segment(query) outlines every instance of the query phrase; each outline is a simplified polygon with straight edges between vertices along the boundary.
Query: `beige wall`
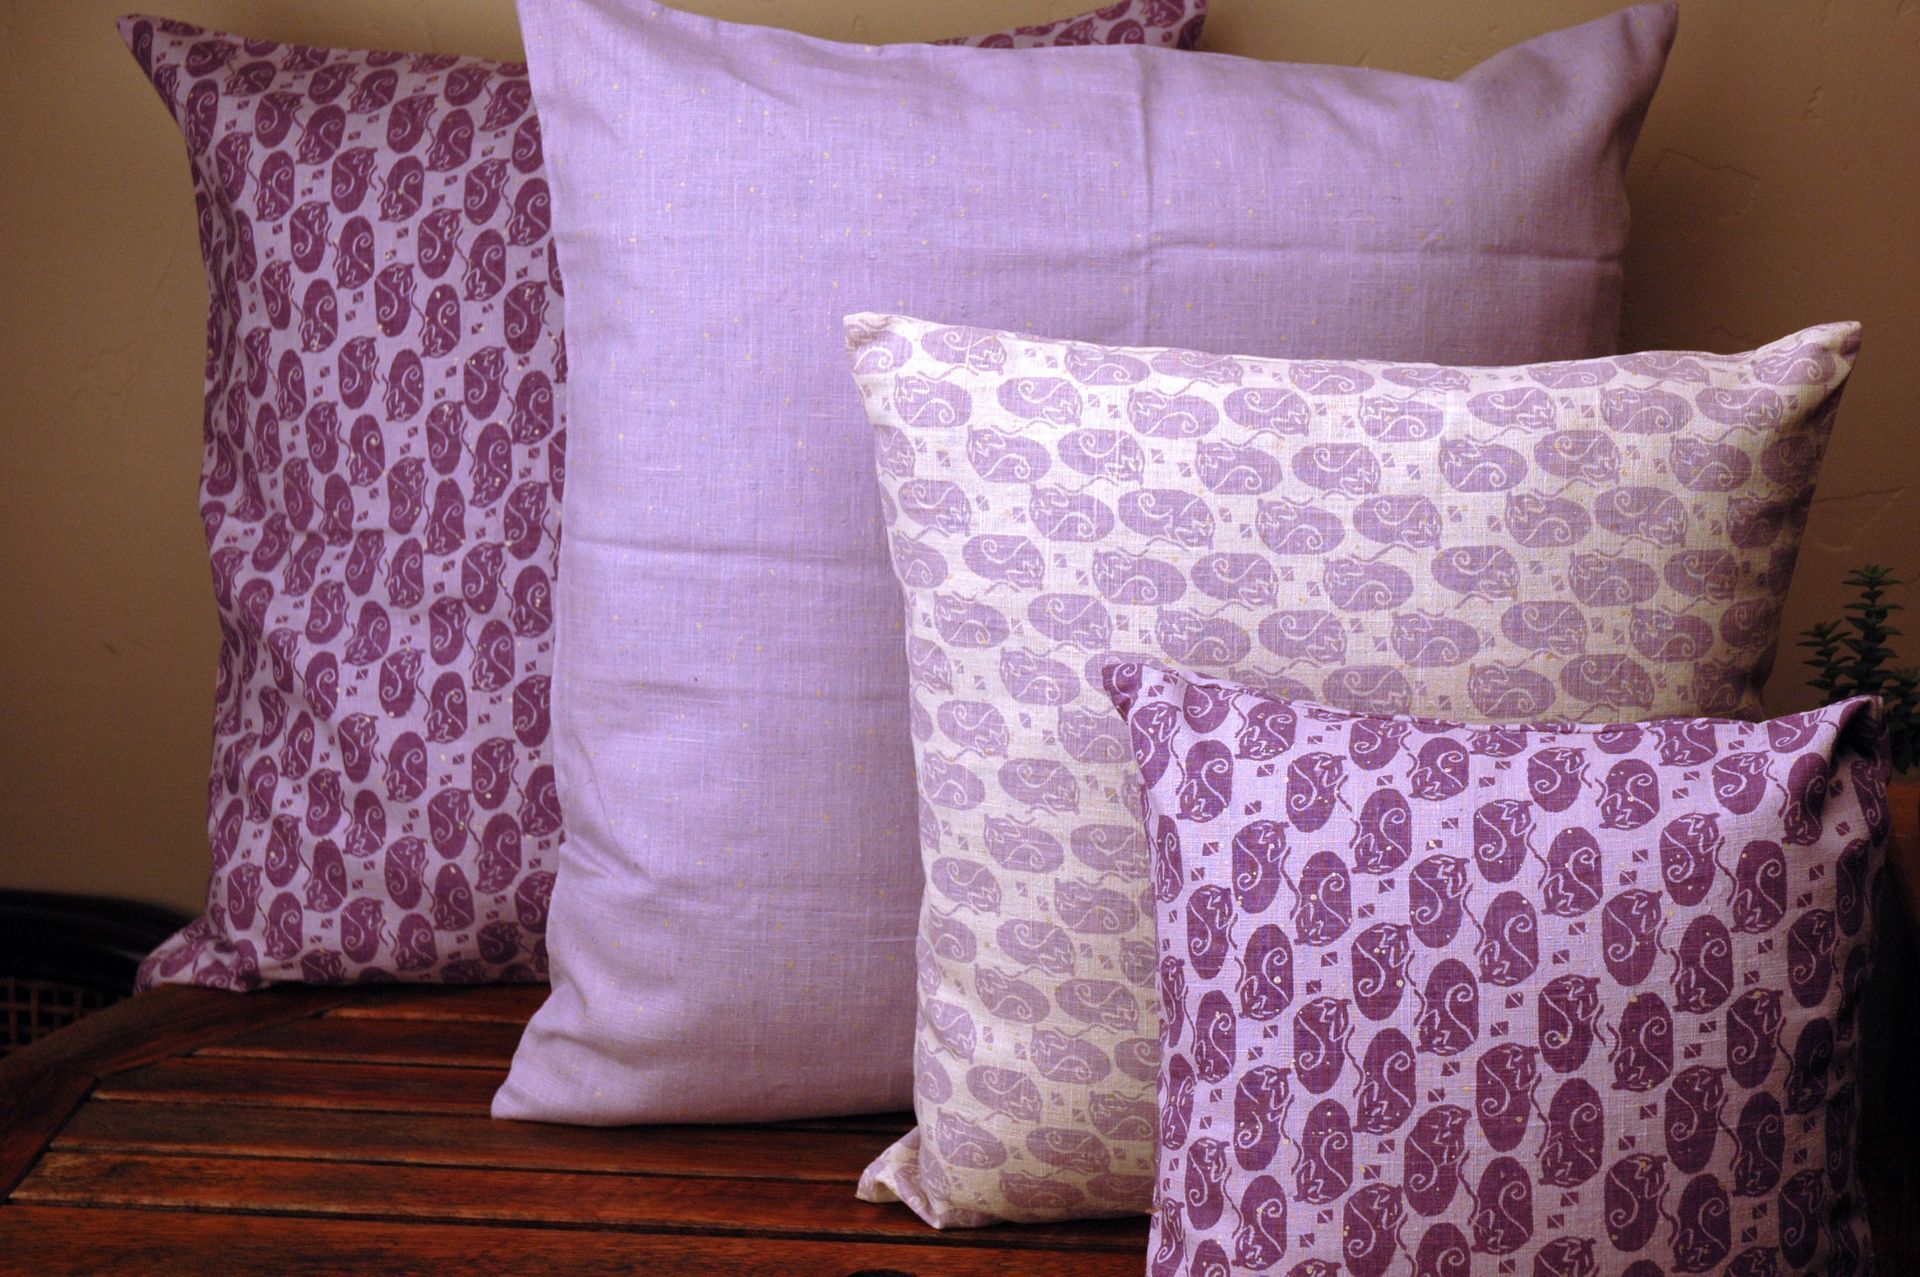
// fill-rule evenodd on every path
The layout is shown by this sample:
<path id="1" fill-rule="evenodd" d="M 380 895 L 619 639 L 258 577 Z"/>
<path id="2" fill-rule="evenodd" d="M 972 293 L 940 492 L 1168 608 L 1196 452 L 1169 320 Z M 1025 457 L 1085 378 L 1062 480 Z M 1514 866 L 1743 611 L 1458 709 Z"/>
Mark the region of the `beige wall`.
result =
<path id="1" fill-rule="evenodd" d="M 0 113 L 7 121 L 0 178 L 0 424 L 9 434 L 0 507 L 0 885 L 98 891 L 198 907 L 206 860 L 203 810 L 216 634 L 196 503 L 205 294 L 180 138 L 114 34 L 110 20 L 133 0 L 0 0 Z M 1684 0 L 1679 41 L 1633 167 L 1636 226 L 1628 293 L 1628 346 L 1743 349 L 1810 322 L 1847 317 L 1866 322 L 1866 349 L 1832 448 L 1786 620 L 1789 632 L 1836 610 L 1840 574 L 1871 558 L 1920 574 L 1920 441 L 1914 437 L 1920 393 L 1920 4 L 1913 0 Z M 1610 0 L 1215 0 L 1208 46 L 1236 54 L 1454 75 L 1507 44 L 1614 8 Z M 174 16 L 231 30 L 316 43 L 518 56 L 518 34 L 510 0 L 152 0 Z M 688 6 L 731 19 L 791 26 L 820 36 L 879 41 L 925 38 L 1063 15 L 1095 0 L 977 0 L 969 6 L 905 0 L 705 0 Z M 1808 701 L 1791 653 L 1771 688 L 1775 705 L 1797 708 Z"/>

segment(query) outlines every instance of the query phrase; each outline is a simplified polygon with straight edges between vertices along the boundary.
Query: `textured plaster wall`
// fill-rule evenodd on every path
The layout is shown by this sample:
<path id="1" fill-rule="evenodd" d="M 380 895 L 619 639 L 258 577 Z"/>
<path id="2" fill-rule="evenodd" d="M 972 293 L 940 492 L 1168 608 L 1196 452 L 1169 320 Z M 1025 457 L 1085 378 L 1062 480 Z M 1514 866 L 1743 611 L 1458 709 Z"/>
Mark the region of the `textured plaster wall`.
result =
<path id="1" fill-rule="evenodd" d="M 203 811 L 216 633 L 196 503 L 205 294 L 181 141 L 110 26 L 128 0 L 0 0 L 0 427 L 6 439 L 0 479 L 0 885 L 95 891 L 198 907 L 206 857 Z M 1635 230 L 1626 336 L 1629 347 L 1746 348 L 1809 322 L 1850 317 L 1866 322 L 1866 347 L 1828 462 L 1785 623 L 1789 633 L 1838 608 L 1837 580 L 1851 564 L 1874 558 L 1920 576 L 1920 430 L 1920 0 L 1683 0 L 1680 39 L 1634 163 Z M 1609 10 L 1609 0 L 1215 0 L 1208 46 L 1248 57 L 1349 63 L 1451 77 L 1508 44 Z M 228 30 L 317 43 L 518 56 L 519 40 L 510 0 L 170 0 L 168 14 Z M 886 0 L 687 0 L 688 6 L 730 19 L 784 25 L 825 37 L 879 41 L 927 38 L 1065 15 L 1076 0 Z M 1770 690 L 1775 706 L 1796 709 L 1809 701 L 1790 650 Z M 1907 657 L 1920 662 L 1920 616 Z"/>

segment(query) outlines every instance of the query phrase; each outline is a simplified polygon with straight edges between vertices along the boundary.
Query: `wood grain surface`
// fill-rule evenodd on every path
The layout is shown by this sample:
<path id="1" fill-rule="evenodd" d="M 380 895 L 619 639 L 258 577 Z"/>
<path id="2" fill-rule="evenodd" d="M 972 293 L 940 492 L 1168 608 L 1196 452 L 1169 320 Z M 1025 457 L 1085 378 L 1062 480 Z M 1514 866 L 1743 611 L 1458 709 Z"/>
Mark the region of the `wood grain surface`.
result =
<path id="1" fill-rule="evenodd" d="M 591 1128 L 491 1121 L 487 1107 L 544 988 L 503 986 L 465 989 L 390 986 L 346 989 L 285 989 L 244 996 L 182 987 L 158 989 L 101 1012 L 0 1062 L 0 1270 L 48 1274 L 224 1272 L 378 1274 L 478 1272 L 844 1277 L 1134 1277 L 1145 1266 L 1145 1219 L 934 1232 L 901 1207 L 862 1204 L 851 1191 L 862 1168 L 910 1124 L 910 1114 L 883 1115 L 754 1126 Z M 1862 1154 L 1881 1272 L 1920 1273 L 1920 1090 L 1909 1083 L 1920 1048 L 1920 985 L 1881 989 L 1866 1053 L 1891 1080 L 1864 1090 Z M 1912 972 L 1920 941 L 1920 784 L 1897 787 L 1893 887 L 1883 921 Z"/>

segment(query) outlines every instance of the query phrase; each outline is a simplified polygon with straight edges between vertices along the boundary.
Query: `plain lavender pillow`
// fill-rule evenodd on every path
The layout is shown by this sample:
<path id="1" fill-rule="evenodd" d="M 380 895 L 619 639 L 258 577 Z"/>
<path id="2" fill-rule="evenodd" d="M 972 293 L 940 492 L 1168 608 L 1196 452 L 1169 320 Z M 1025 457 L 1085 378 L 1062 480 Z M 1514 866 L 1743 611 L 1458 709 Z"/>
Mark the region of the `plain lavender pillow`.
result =
<path id="1" fill-rule="evenodd" d="M 568 833 L 550 937 L 554 991 L 525 1034 L 495 1115 L 556 1121 L 751 1120 L 898 1108 L 909 1100 L 919 874 L 898 594 L 886 558 L 861 405 L 840 364 L 839 315 L 863 305 L 1108 343 L 1501 365 L 1613 350 L 1628 213 L 1622 171 L 1675 30 L 1672 5 L 1644 6 L 1524 43 L 1450 83 L 1365 70 L 1114 47 L 999 54 L 921 46 L 862 48 L 718 22 L 631 0 L 522 0 L 521 13 L 555 192 L 555 230 L 567 268 L 573 459 L 559 597 L 554 726 Z"/>

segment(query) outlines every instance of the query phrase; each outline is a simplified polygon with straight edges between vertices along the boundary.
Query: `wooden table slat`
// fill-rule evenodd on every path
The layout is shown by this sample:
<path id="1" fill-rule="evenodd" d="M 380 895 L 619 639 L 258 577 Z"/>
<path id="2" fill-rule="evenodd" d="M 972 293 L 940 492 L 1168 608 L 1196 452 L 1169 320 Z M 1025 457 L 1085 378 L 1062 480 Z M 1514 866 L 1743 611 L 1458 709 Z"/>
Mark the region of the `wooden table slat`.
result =
<path id="1" fill-rule="evenodd" d="M 858 1173 L 909 1124 L 902 1114 L 753 1126 L 582 1128 L 491 1121 L 485 1114 L 526 1020 L 546 996 L 540 987 L 361 986 L 237 995 L 177 987 L 145 993 L 0 1061 L 0 1196 L 0 1270 L 55 1274 L 219 1271 L 329 1274 L 491 1272 L 829 1277 L 1132 1277 L 1144 1266 L 1145 1220 L 934 1233 L 900 1207 L 859 1204 L 851 1190 Z M 1884 1094 L 1863 1103 L 1870 1129 L 1861 1146 L 1883 1272 L 1920 1271 L 1913 1262 L 1916 1177 L 1899 1116 Z M 1913 830 L 1920 789 L 1903 786 L 1894 803 L 1903 839 L 1893 858 L 1909 912 L 1920 916 L 1920 843 Z M 1917 1022 L 1910 988 L 1883 1008 L 1904 1026 Z"/>
<path id="2" fill-rule="evenodd" d="M 375 1065 L 320 1061 L 263 1059 L 199 1055 L 148 1065 L 103 1079 L 94 1093 L 100 1099 L 350 1110 L 389 1113 L 435 1113 L 487 1117 L 493 1094 L 506 1075 L 504 1070 L 410 1065 Z"/>
<path id="3" fill-rule="evenodd" d="M 504 1069 L 510 1064 L 522 1030 L 521 1024 L 484 1021 L 441 1021 L 330 1017 L 290 1021 L 243 1033 L 203 1048 L 198 1055 L 217 1056 Z"/>
<path id="4" fill-rule="evenodd" d="M 259 1027 L 308 1018 L 364 995 L 359 989 L 282 986 L 246 995 L 182 986 L 164 986 L 105 1008 L 27 1047 L 0 1058 L 0 1096 L 28 1072 L 58 1067 L 99 1076 L 184 1053 Z"/>
<path id="5" fill-rule="evenodd" d="M 506 1076 L 504 1070 L 417 1065 L 376 1065 L 335 1062 L 196 1055 L 145 1066 L 103 1079 L 93 1092 L 99 1099 L 349 1110 L 371 1112 L 488 1116 L 494 1092 Z M 914 1124 L 910 1112 L 847 1118 L 806 1119 L 766 1125 L 766 1129 L 785 1132 L 861 1133 L 900 1137 Z"/>
<path id="6" fill-rule="evenodd" d="M 891 1143 L 894 1136 L 879 1133 L 781 1132 L 763 1128 L 714 1126 L 587 1128 L 420 1114 L 399 1121 L 380 1113 L 94 1100 L 81 1108 L 53 1142 L 54 1150 L 143 1152 L 522 1169 L 815 1181 L 841 1185 L 848 1195 L 865 1166 Z"/>
<path id="7" fill-rule="evenodd" d="M 99 1077 L 211 1043 L 255 1025 L 308 1016 L 358 996 L 355 990 L 288 988 L 245 997 L 203 989 L 164 988 L 110 1006 L 0 1059 L 0 1200 L 20 1180 Z"/>
<path id="8" fill-rule="evenodd" d="M 0 1255 L 36 1277 L 91 1277 L 107 1271 L 119 1277 L 172 1276 L 184 1272 L 299 1273 L 317 1277 L 444 1277 L 449 1273 L 511 1272 L 529 1277 L 631 1277 L 636 1271 L 690 1277 L 1139 1277 L 1145 1247 L 1138 1251 L 1054 1251 L 1039 1259 L 1031 1250 L 971 1244 L 972 1238 L 922 1245 L 476 1225 L 249 1216 L 177 1211 L 54 1208 L 23 1205 L 0 1210 Z"/>
<path id="9" fill-rule="evenodd" d="M 543 1223 L 556 1226 L 641 1228 L 657 1231 L 824 1237 L 1032 1248 L 1124 1250 L 1138 1255 L 1145 1243 L 1144 1219 L 983 1230 L 973 1234 L 934 1233 L 903 1207 L 873 1205 L 852 1199 L 848 1184 L 614 1175 L 228 1158 L 186 1158 L 133 1154 L 48 1154 L 16 1191 L 15 1200 L 34 1205 L 132 1207 L 463 1222 Z"/>
<path id="10" fill-rule="evenodd" d="M 0 1201 L 25 1176 L 74 1111 L 87 1097 L 93 1080 L 87 1074 L 56 1068 L 23 1075 L 10 1092 L 0 1097 Z"/>
<path id="11" fill-rule="evenodd" d="M 451 988 L 437 985 L 391 985 L 372 990 L 360 1000 L 328 1011 L 327 1017 L 410 1020 L 495 1022 L 523 1026 L 545 1001 L 550 988 L 541 985 L 488 985 Z"/>

